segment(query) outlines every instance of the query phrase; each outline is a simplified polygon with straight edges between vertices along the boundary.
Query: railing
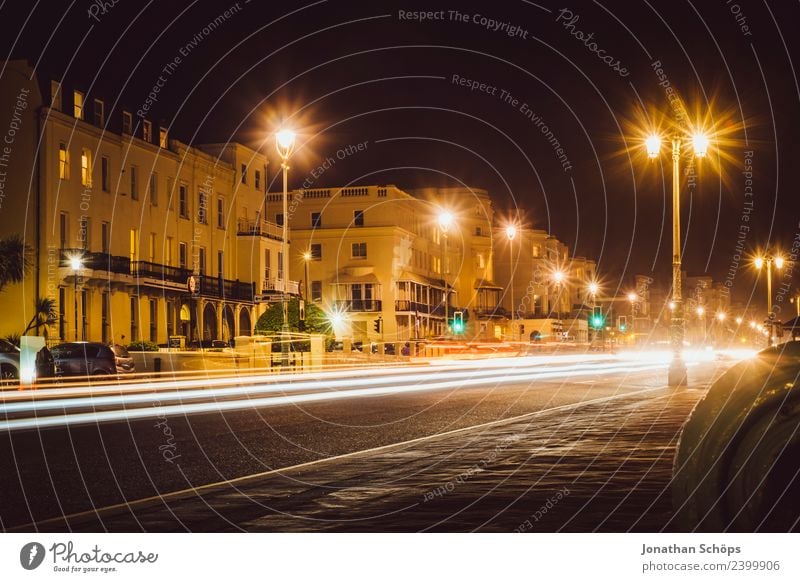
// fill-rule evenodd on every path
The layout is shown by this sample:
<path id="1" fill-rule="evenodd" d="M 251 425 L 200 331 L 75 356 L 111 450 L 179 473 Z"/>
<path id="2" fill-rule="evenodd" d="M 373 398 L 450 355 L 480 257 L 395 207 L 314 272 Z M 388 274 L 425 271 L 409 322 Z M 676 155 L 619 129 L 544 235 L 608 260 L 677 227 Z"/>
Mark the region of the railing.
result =
<path id="1" fill-rule="evenodd" d="M 121 274 L 130 274 L 131 270 L 131 260 L 127 257 L 115 256 L 107 253 L 95 252 L 87 252 L 82 249 L 60 249 L 60 267 L 71 267 L 70 262 L 72 258 L 78 257 L 81 261 L 81 268 L 111 272 Z"/>
<path id="2" fill-rule="evenodd" d="M 433 307 L 427 304 L 408 300 L 395 300 L 395 312 L 414 312 L 424 314 L 429 314 L 432 308 Z"/>
<path id="3" fill-rule="evenodd" d="M 165 280 L 178 283 L 185 283 L 192 272 L 188 269 L 170 266 L 144 261 L 135 261 L 130 263 L 130 274 L 134 276 L 141 277 Z"/>
<path id="4" fill-rule="evenodd" d="M 285 286 L 283 279 L 265 279 L 262 283 L 262 293 L 276 292 L 292 294 L 296 295 L 299 294 L 299 281 L 295 281 L 291 280 L 287 281 Z"/>
<path id="5" fill-rule="evenodd" d="M 200 294 L 206 296 L 240 300 L 252 301 L 254 293 L 253 285 L 250 283 L 225 279 L 218 277 L 204 275 L 200 275 Z"/>
<path id="6" fill-rule="evenodd" d="M 375 312 L 382 311 L 382 300 L 360 299 L 354 299 L 352 300 L 338 300 L 334 302 L 335 308 L 340 311 L 359 312 Z"/>
<path id="7" fill-rule="evenodd" d="M 483 307 L 474 309 L 473 312 L 476 317 L 509 317 L 510 311 L 500 306 L 495 307 Z"/>
<path id="8" fill-rule="evenodd" d="M 282 226 L 262 220 L 257 220 L 239 219 L 237 233 L 242 236 L 261 236 L 280 241 L 283 241 L 283 230 Z"/>

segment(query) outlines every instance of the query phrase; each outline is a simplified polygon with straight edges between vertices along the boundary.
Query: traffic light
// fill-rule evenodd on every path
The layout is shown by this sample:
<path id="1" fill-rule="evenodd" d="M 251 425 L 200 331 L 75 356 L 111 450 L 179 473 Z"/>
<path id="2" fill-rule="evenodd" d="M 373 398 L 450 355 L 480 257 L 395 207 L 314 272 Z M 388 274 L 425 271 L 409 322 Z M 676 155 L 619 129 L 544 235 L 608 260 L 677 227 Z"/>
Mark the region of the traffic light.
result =
<path id="1" fill-rule="evenodd" d="M 601 307 L 593 307 L 592 314 L 590 318 L 590 326 L 596 330 L 602 329 L 605 324 L 605 319 L 603 315 Z"/>
<path id="2" fill-rule="evenodd" d="M 453 333 L 460 334 L 464 332 L 464 328 L 463 311 L 455 311 L 452 325 Z"/>
<path id="3" fill-rule="evenodd" d="M 626 331 L 627 327 L 627 316 L 619 316 L 618 319 L 618 329 L 622 332 Z"/>
<path id="4" fill-rule="evenodd" d="M 382 317 L 380 317 L 376 319 L 375 318 L 373 328 L 375 332 L 379 334 L 382 333 Z"/>

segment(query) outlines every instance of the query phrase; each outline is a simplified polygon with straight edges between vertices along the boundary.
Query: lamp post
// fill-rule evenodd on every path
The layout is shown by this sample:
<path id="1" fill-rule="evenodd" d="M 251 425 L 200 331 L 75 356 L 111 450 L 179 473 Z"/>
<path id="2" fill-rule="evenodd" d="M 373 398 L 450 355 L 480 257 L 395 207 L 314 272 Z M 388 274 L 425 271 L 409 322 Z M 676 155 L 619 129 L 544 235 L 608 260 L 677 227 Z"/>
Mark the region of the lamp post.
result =
<path id="1" fill-rule="evenodd" d="M 677 133 L 672 137 L 672 213 L 673 217 L 672 232 L 672 303 L 674 307 L 671 311 L 670 332 L 673 354 L 668 374 L 668 385 L 673 386 L 685 386 L 687 382 L 687 372 L 682 353 L 684 337 L 684 313 L 682 295 L 681 266 L 680 209 L 680 165 L 681 149 L 683 137 Z M 692 136 L 692 143 L 696 157 L 702 157 L 706 155 L 709 144 L 709 138 L 701 133 L 697 133 Z M 645 142 L 648 155 L 651 159 L 656 158 L 660 155 L 661 139 L 658 135 L 650 135 Z"/>
<path id="2" fill-rule="evenodd" d="M 513 249 L 513 241 L 517 233 L 517 227 L 512 224 L 507 226 L 505 231 L 509 242 L 510 277 L 511 310 L 511 336 L 512 342 L 515 338 L 516 333 L 515 324 L 515 319 L 516 307 L 514 301 L 514 275 L 515 271 Z"/>
<path id="3" fill-rule="evenodd" d="M 754 259 L 754 265 L 759 271 L 766 263 L 767 271 L 767 298 L 768 314 L 767 318 L 768 340 L 768 345 L 771 346 L 774 344 L 774 326 L 773 321 L 775 317 L 772 304 L 772 269 L 773 263 L 778 270 L 782 269 L 784 262 L 783 256 L 775 256 L 768 253 L 765 255 L 759 256 Z"/>
<path id="4" fill-rule="evenodd" d="M 288 228 L 288 160 L 294 150 L 296 134 L 287 128 L 276 133 L 276 147 L 282 161 L 283 187 L 282 207 L 283 211 L 282 238 L 282 261 L 283 265 L 282 302 L 282 314 L 283 318 L 281 336 L 281 367 L 289 367 L 289 347 L 287 342 L 289 334 L 288 313 L 288 291 L 289 273 Z"/>
<path id="5" fill-rule="evenodd" d="M 78 257 L 72 257 L 70 260 L 70 265 L 73 271 L 73 277 L 74 285 L 73 289 L 74 307 L 74 322 L 75 327 L 74 336 L 74 340 L 78 342 L 78 324 L 79 326 L 78 317 L 78 272 L 82 267 L 82 260 Z"/>
<path id="6" fill-rule="evenodd" d="M 588 291 L 591 297 L 591 309 L 592 314 L 589 318 L 589 328 L 593 329 L 594 331 L 591 342 L 593 344 L 597 335 L 601 328 L 598 324 L 602 322 L 598 319 L 596 322 L 595 317 L 597 305 L 597 294 L 599 291 L 599 284 L 595 281 L 591 281 L 588 285 Z"/>
<path id="7" fill-rule="evenodd" d="M 309 298 L 309 266 L 308 264 L 312 257 L 311 251 L 308 251 L 303 254 L 304 264 L 305 277 L 304 292 L 304 297 L 308 302 Z"/>
<path id="8" fill-rule="evenodd" d="M 454 217 L 452 213 L 448 211 L 443 211 L 439 213 L 438 222 L 443 238 L 442 268 L 444 284 L 445 325 L 445 335 L 449 330 L 449 293 L 447 277 L 447 249 L 448 236 L 449 230 L 454 221 Z"/>
<path id="9" fill-rule="evenodd" d="M 556 287 L 556 298 L 555 300 L 557 309 L 556 313 L 558 318 L 560 319 L 560 307 L 562 288 L 562 284 L 565 280 L 565 276 L 564 272 L 560 270 L 553 271 L 552 277 Z"/>

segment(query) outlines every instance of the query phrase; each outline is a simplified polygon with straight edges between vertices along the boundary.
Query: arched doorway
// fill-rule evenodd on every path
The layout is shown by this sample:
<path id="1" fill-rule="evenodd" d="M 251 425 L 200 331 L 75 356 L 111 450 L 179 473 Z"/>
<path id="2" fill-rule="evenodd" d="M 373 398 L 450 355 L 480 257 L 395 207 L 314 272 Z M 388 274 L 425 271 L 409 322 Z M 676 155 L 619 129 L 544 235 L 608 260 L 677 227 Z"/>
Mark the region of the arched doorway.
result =
<path id="1" fill-rule="evenodd" d="M 212 303 L 206 303 L 203 309 L 203 340 L 213 340 L 217 339 L 217 322 L 216 309 Z"/>
<path id="2" fill-rule="evenodd" d="M 251 336 L 251 320 L 249 310 L 247 307 L 241 307 L 239 314 L 239 331 L 240 335 L 245 336 Z"/>
<path id="3" fill-rule="evenodd" d="M 233 310 L 230 305 L 226 305 L 223 309 L 222 316 L 222 339 L 227 342 L 233 338 L 235 334 L 235 322 Z"/>

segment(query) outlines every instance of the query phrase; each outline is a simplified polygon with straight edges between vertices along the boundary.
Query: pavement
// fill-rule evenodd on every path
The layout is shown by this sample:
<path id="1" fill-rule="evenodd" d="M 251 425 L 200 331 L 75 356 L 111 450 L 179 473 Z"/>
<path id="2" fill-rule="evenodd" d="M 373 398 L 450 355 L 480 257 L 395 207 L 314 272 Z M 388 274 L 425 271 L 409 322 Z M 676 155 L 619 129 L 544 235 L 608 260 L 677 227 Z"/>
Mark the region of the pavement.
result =
<path id="1" fill-rule="evenodd" d="M 147 500 L 128 496 L 121 504 L 79 513 L 68 519 L 43 520 L 22 530 L 57 531 L 349 531 L 536 531 L 674 531 L 669 485 L 676 442 L 680 428 L 713 379 L 727 367 L 708 362 L 690 368 L 691 389 L 664 388 L 662 371 L 637 372 L 623 377 L 588 379 L 537 388 L 540 399 L 547 392 L 547 404 L 507 408 L 507 414 L 470 415 L 468 422 L 445 423 L 446 431 L 402 431 L 408 440 L 372 438 L 370 447 L 358 446 L 335 450 L 332 456 L 301 458 L 299 463 L 256 473 L 252 470 L 214 484 L 210 479 L 184 490 L 168 492 L 162 488 Z M 521 400 L 508 386 L 501 394 Z M 488 396 L 477 390 L 470 401 Z"/>

